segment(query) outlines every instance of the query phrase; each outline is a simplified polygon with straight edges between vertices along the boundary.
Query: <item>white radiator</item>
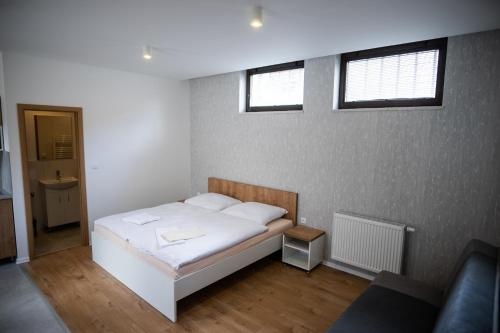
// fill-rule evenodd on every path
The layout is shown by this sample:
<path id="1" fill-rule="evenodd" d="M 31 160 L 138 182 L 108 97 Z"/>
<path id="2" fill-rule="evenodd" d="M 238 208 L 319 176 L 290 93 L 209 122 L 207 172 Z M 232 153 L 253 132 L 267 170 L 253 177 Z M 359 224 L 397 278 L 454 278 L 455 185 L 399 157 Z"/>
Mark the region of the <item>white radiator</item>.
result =
<path id="1" fill-rule="evenodd" d="M 332 228 L 332 235 L 331 256 L 334 260 L 377 273 L 384 270 L 396 273 L 401 273 L 403 254 L 405 230 L 405 225 L 390 222 L 386 222 L 344 213 L 335 213 Z"/>

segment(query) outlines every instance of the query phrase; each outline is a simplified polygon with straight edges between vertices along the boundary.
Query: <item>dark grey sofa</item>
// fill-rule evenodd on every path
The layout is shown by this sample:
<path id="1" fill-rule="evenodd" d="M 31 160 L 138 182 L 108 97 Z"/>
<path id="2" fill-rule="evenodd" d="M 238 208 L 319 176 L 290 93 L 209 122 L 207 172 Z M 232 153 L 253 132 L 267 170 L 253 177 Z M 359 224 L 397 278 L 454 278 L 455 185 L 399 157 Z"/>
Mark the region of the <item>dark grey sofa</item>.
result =
<path id="1" fill-rule="evenodd" d="M 443 291 L 435 289 L 417 281 L 402 276 L 387 272 L 381 272 L 362 295 L 355 301 L 327 331 L 329 333 L 422 333 L 428 332 L 441 333 L 499 333 L 498 327 L 499 307 L 499 281 L 500 277 L 499 248 L 490 245 L 478 240 L 473 240 L 466 247 L 458 260 L 447 287 Z"/>

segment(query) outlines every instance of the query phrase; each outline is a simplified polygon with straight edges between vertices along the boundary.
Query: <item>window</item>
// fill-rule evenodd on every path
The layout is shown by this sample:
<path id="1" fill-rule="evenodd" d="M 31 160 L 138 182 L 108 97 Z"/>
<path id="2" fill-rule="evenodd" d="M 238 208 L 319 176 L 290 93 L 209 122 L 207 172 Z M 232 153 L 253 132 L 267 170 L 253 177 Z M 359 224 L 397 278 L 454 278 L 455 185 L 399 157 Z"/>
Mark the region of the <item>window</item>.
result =
<path id="1" fill-rule="evenodd" d="M 442 105 L 442 99 L 446 56 L 447 38 L 439 39 L 342 54 L 341 58 L 340 75 L 339 109 L 365 108 L 392 107 L 427 106 L 437 106 Z"/>
<path id="2" fill-rule="evenodd" d="M 304 61 L 298 61 L 289 63 L 258 68 L 247 70 L 247 74 L 246 85 L 247 89 L 246 96 L 246 111 L 249 112 L 275 111 L 296 110 L 303 110 L 304 72 Z"/>

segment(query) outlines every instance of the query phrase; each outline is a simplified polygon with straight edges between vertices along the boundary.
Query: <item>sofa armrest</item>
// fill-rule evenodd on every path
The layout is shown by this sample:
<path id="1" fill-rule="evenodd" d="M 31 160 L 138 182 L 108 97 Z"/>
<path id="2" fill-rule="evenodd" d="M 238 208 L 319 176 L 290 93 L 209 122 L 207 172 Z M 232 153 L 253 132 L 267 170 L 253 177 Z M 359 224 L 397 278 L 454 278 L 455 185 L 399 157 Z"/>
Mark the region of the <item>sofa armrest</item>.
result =
<path id="1" fill-rule="evenodd" d="M 380 272 L 372 283 L 374 285 L 382 287 L 396 291 L 406 295 L 414 297 L 440 308 L 442 303 L 442 291 L 432 287 L 422 282 L 410 279 L 404 276 L 385 271 Z"/>

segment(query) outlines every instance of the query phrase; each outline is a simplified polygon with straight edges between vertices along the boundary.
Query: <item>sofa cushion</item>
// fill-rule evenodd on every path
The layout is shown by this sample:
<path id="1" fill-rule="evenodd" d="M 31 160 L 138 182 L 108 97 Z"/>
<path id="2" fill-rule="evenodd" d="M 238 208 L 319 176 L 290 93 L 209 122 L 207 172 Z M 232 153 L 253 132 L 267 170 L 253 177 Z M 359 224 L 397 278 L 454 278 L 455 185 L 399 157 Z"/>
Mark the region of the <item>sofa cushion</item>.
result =
<path id="1" fill-rule="evenodd" d="M 500 333 L 500 247 L 497 252 L 497 259 L 496 274 L 495 289 L 494 312 L 493 329 L 493 333 Z"/>
<path id="2" fill-rule="evenodd" d="M 457 277 L 462 269 L 464 264 L 473 253 L 479 253 L 484 255 L 493 259 L 497 259 L 498 248 L 478 239 L 473 239 L 469 241 L 456 262 L 447 284 L 444 291 L 444 298 L 447 299 Z"/>
<path id="3" fill-rule="evenodd" d="M 419 333 L 432 332 L 433 327 L 438 315 L 439 308 L 429 303 L 393 290 L 375 285 L 372 285 L 347 309 L 328 331 L 330 333 L 399 333 L 403 332 L 408 333 Z"/>
<path id="4" fill-rule="evenodd" d="M 442 310 L 435 328 L 434 333 L 475 333 L 492 332 L 493 326 L 496 271 L 496 260 L 490 256 L 477 252 L 472 252 L 464 263 L 449 291 L 448 297 Z"/>
<path id="5" fill-rule="evenodd" d="M 494 312 L 493 329 L 492 333 L 500 333 L 500 247 L 497 252 L 497 259 L 496 274 L 495 289 Z"/>

